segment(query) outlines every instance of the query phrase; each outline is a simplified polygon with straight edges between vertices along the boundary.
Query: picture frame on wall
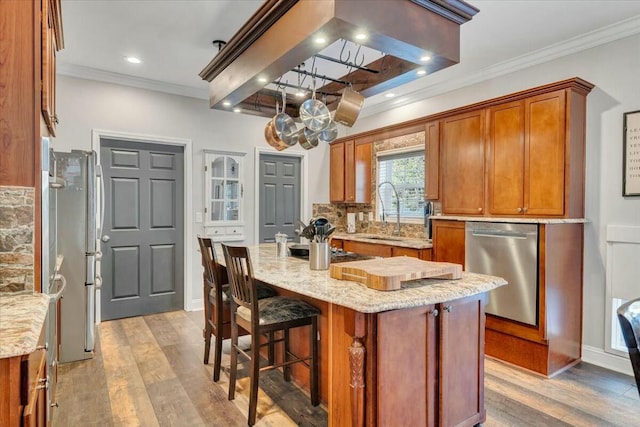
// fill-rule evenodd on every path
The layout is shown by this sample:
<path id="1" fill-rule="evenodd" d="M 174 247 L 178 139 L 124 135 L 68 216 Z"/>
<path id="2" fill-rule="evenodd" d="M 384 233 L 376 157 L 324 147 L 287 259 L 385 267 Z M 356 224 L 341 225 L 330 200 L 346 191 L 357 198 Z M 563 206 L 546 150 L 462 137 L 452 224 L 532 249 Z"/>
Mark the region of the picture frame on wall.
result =
<path id="1" fill-rule="evenodd" d="M 623 130 L 623 197 L 634 196 L 640 196 L 640 110 L 636 111 L 624 113 Z"/>

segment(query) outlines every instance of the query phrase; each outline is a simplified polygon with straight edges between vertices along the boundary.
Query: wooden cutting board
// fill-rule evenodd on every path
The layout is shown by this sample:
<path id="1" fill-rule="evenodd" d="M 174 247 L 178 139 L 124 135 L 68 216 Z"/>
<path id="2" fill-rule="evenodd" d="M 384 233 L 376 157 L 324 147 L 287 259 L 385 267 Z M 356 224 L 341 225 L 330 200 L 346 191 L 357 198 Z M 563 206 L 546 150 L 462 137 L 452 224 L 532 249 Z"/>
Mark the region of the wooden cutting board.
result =
<path id="1" fill-rule="evenodd" d="M 416 258 L 405 256 L 383 258 L 339 263 L 330 265 L 330 276 L 334 279 L 355 281 L 363 284 L 372 289 L 388 291 L 400 289 L 402 282 L 425 278 L 438 278 L 457 279 L 461 278 L 462 266 L 458 264 L 439 262 L 424 261 Z"/>

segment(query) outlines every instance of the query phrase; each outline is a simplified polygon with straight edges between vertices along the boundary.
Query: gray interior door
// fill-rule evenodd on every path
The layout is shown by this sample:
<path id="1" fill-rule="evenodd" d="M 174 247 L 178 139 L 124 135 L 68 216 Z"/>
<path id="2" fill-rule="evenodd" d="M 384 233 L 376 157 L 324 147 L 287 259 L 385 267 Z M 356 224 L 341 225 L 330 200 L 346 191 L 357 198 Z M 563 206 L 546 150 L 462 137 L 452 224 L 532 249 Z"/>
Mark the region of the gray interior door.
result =
<path id="1" fill-rule="evenodd" d="M 276 155 L 261 154 L 259 170 L 259 198 L 260 202 L 259 213 L 260 222 L 259 237 L 259 242 L 275 242 L 274 235 L 279 232 L 287 234 L 290 240 L 298 239 L 295 233 L 296 220 L 300 219 L 300 208 L 301 198 L 300 194 L 301 186 L 300 181 L 301 161 L 300 157 Z"/>
<path id="2" fill-rule="evenodd" d="M 106 320 L 183 309 L 184 268 L 183 263 L 184 250 L 183 233 L 183 147 L 106 139 L 101 139 L 101 152 L 100 161 L 105 181 L 105 208 L 104 227 L 101 250 L 103 254 L 101 269 L 103 280 L 101 292 L 101 307 L 102 319 Z"/>

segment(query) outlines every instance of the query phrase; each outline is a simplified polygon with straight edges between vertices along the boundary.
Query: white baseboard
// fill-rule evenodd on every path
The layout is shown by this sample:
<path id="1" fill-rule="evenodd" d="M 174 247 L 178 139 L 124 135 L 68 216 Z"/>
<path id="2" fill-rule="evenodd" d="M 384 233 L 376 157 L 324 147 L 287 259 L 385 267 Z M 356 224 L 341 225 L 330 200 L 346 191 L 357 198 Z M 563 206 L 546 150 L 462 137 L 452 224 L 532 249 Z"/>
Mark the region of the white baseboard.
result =
<path id="1" fill-rule="evenodd" d="M 191 303 L 188 308 L 187 311 L 196 311 L 203 310 L 204 308 L 204 306 L 203 299 L 194 299 L 196 300 L 191 300 Z"/>
<path id="2" fill-rule="evenodd" d="M 602 349 L 590 346 L 584 345 L 582 347 L 582 361 L 624 374 L 633 376 L 633 372 L 629 358 L 607 353 Z"/>

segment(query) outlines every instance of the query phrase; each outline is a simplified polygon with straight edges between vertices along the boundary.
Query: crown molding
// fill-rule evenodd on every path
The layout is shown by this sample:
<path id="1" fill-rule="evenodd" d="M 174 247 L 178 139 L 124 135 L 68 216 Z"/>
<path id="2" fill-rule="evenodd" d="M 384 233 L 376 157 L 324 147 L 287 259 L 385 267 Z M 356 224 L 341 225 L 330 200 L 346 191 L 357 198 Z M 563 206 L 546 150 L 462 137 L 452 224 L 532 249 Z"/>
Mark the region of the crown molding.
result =
<path id="1" fill-rule="evenodd" d="M 494 78 L 550 61 L 565 56 L 605 44 L 640 33 L 640 15 L 613 24 L 520 56 L 476 71 L 463 77 L 448 79 L 441 83 L 433 84 L 399 96 L 393 101 L 381 102 L 367 107 L 366 103 L 360 114 L 361 117 L 366 117 L 433 97 Z"/>
<path id="2" fill-rule="evenodd" d="M 132 76 L 84 66 L 66 63 L 59 61 L 57 65 L 57 74 L 88 80 L 91 80 L 150 90 L 159 92 L 190 97 L 199 99 L 208 100 L 208 92 L 205 88 L 201 89 L 193 87 Z"/>
<path id="3" fill-rule="evenodd" d="M 457 78 L 448 79 L 444 82 L 430 85 L 402 95 L 391 101 L 384 100 L 376 104 L 364 107 L 359 117 L 366 117 L 433 97 L 461 88 L 559 58 L 565 56 L 631 36 L 640 33 L 640 15 L 628 19 L 538 50 L 479 70 L 472 74 Z M 210 99 L 207 90 L 188 86 L 167 83 L 159 81 L 126 75 L 84 66 L 69 64 L 59 60 L 57 67 L 57 74 L 83 79 L 99 81 L 144 89 L 206 100 Z"/>

